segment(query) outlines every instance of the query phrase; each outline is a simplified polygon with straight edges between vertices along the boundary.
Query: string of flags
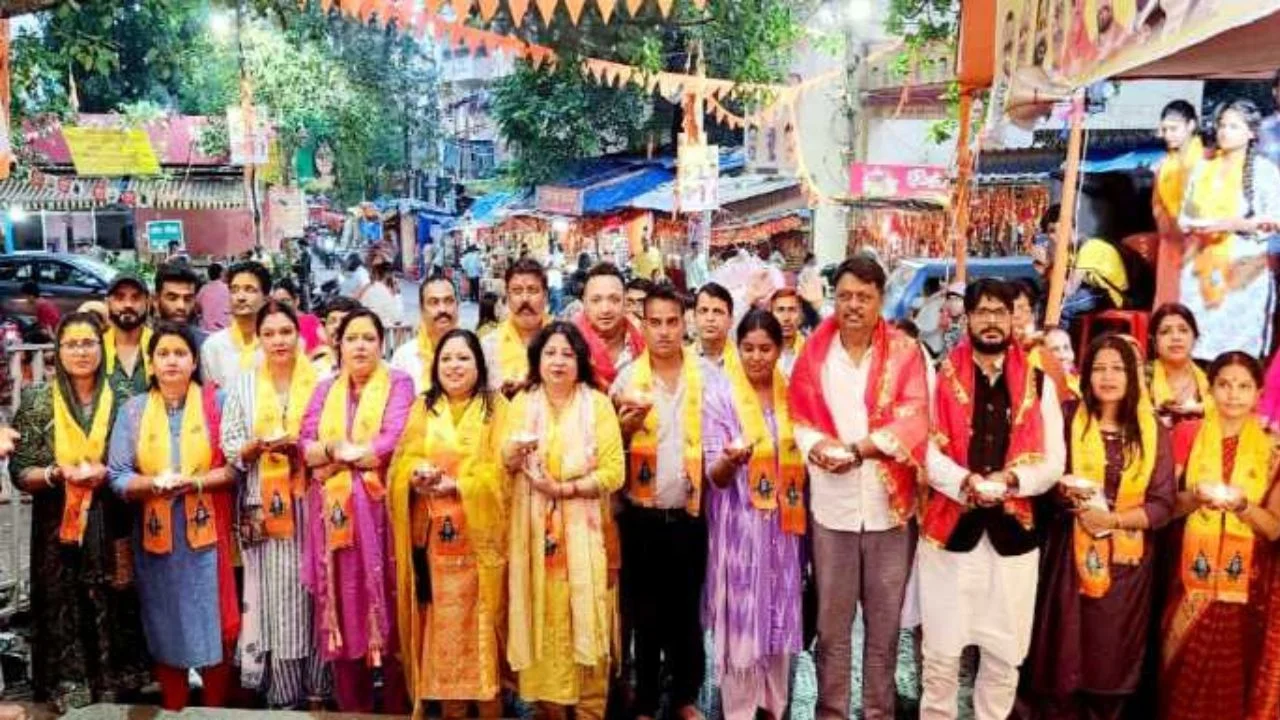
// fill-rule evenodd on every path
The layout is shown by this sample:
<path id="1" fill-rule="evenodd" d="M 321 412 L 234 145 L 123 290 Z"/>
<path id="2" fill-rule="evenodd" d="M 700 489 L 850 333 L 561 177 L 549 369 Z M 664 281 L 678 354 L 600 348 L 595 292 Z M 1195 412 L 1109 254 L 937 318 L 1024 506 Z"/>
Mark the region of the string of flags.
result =
<path id="1" fill-rule="evenodd" d="M 366 22 L 375 15 L 384 22 L 394 17 L 404 19 L 414 11 L 413 5 L 420 2 L 428 15 L 435 15 L 446 6 L 452 9 L 455 20 L 463 21 L 471 17 L 473 11 L 485 22 L 490 21 L 504 4 L 514 24 L 520 26 L 533 4 L 547 25 L 551 24 L 561 5 L 572 22 L 578 24 L 587 6 L 594 5 L 602 20 L 608 24 L 620 5 L 625 7 L 632 18 L 636 17 L 648 2 L 653 2 L 663 18 L 670 16 L 675 0 L 504 0 L 411 0 L 320 0 L 320 6 L 326 14 L 335 7 L 343 14 L 357 17 Z M 698 10 L 705 9 L 708 0 L 690 0 Z M 304 6 L 308 0 L 300 0 Z"/>

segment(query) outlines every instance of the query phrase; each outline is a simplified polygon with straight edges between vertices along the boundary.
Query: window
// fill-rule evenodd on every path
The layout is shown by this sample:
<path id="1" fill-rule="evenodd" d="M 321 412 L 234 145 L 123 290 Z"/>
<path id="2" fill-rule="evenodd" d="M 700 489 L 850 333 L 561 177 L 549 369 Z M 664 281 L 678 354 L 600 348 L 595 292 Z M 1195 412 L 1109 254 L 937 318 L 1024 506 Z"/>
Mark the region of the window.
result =
<path id="1" fill-rule="evenodd" d="M 0 264 L 0 281 L 7 282 L 23 282 L 31 278 L 32 266 L 30 261 L 11 261 Z"/>
<path id="2" fill-rule="evenodd" d="M 86 272 L 67 263 L 46 261 L 39 264 L 38 275 L 38 282 L 42 284 L 88 288 L 93 288 L 99 285 L 98 281 Z"/>

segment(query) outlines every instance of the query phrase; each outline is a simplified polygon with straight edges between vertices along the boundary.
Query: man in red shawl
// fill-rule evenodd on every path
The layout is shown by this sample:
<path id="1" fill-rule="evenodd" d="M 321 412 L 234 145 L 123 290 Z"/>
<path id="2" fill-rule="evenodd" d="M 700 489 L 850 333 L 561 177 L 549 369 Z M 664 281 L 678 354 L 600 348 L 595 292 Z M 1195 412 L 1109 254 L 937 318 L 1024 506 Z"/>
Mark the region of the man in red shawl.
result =
<path id="1" fill-rule="evenodd" d="M 870 256 L 860 255 L 844 261 L 834 273 L 836 314 L 821 323 L 807 341 L 793 369 L 789 399 L 796 440 L 810 473 L 814 555 L 818 600 L 817 636 L 818 718 L 826 720 L 849 718 L 852 638 L 851 628 L 857 606 L 862 603 L 866 631 L 863 664 L 863 707 L 866 720 L 887 720 L 895 717 L 895 683 L 900 615 L 914 554 L 917 489 L 927 444 L 929 420 L 925 359 L 918 344 L 880 318 L 887 274 Z"/>
<path id="2" fill-rule="evenodd" d="M 1043 372 L 1032 367 L 1020 345 L 1012 340 L 1016 289 L 1004 281 L 988 278 L 971 283 L 965 294 L 968 333 L 939 369 L 934 406 L 935 421 L 926 464 L 930 489 L 918 562 L 923 639 L 922 718 L 956 718 L 960 654 L 968 644 L 980 647 L 981 660 L 974 693 L 975 715 L 980 720 L 1007 719 L 1015 701 L 1019 668 L 1029 650 L 1040 556 L 1033 526 L 1032 498 L 1051 489 L 1061 476 L 1066 458 L 1062 414 L 1053 382 L 1045 382 Z"/>
<path id="3" fill-rule="evenodd" d="M 621 368 L 639 357 L 645 349 L 642 333 L 631 322 L 626 312 L 626 285 L 622 274 L 614 264 L 602 262 L 594 266 L 587 274 L 582 294 L 583 310 L 573 321 L 585 338 L 591 355 L 591 362 L 598 388 L 607 394 Z"/>

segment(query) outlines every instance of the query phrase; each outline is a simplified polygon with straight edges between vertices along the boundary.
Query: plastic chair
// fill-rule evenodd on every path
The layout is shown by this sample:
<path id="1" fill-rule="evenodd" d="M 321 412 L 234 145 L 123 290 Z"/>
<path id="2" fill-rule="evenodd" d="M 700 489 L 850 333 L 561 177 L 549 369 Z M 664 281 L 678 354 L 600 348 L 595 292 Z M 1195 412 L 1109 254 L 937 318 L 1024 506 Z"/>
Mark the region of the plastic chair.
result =
<path id="1" fill-rule="evenodd" d="M 1086 315 L 1083 320 L 1081 341 L 1082 353 L 1089 348 L 1093 333 L 1093 327 L 1095 323 L 1107 325 L 1122 325 L 1127 328 L 1127 333 L 1136 339 L 1145 353 L 1148 343 L 1148 339 L 1150 316 L 1150 312 L 1135 310 L 1122 310 L 1112 309 Z"/>

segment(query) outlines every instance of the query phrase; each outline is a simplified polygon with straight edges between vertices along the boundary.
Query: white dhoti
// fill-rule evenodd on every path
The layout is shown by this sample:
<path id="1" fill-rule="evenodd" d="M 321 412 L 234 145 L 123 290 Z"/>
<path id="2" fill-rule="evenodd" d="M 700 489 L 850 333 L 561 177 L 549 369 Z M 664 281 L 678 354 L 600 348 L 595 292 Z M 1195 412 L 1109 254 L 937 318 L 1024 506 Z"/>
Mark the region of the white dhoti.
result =
<path id="1" fill-rule="evenodd" d="M 1039 559 L 1039 550 L 1012 557 L 1000 557 L 985 534 L 972 551 L 964 553 L 950 552 L 922 542 L 917 553 L 923 633 L 922 720 L 948 720 L 957 716 L 958 671 L 962 651 L 969 645 L 976 645 L 982 650 L 974 697 L 976 720 L 1006 720 L 1014 705 L 1019 668 L 1029 649 L 1034 616 Z"/>

